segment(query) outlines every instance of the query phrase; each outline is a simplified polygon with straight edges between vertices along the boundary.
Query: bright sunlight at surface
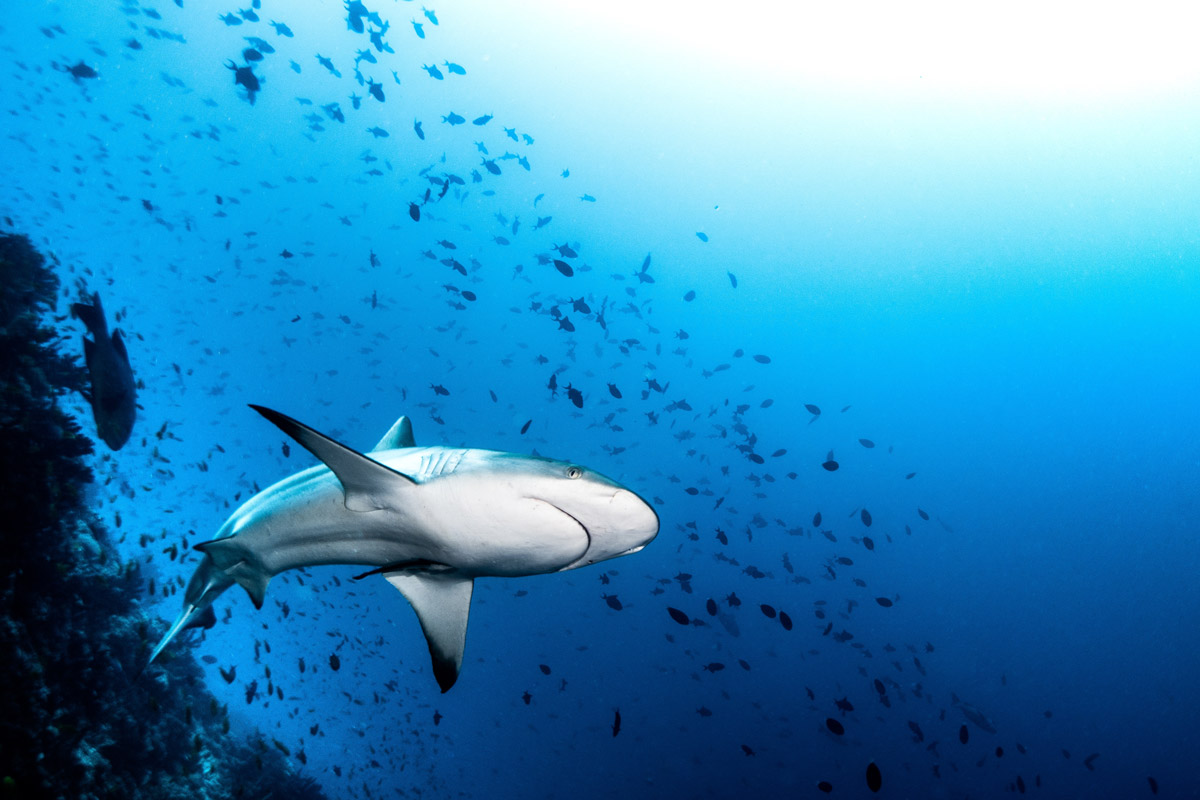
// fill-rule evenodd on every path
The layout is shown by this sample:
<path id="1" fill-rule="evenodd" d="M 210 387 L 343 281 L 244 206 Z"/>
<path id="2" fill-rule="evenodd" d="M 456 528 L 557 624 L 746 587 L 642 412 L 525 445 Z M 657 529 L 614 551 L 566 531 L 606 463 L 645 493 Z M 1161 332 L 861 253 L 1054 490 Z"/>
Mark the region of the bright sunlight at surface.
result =
<path id="1" fill-rule="evenodd" d="M 624 39 L 650 58 L 699 56 L 731 70 L 769 70 L 775 79 L 790 82 L 851 85 L 865 88 L 921 83 L 944 89 L 1028 94 L 1081 93 L 1090 95 L 1168 88 L 1200 76 L 1193 37 L 1200 21 L 1200 5 L 1175 2 L 1106 5 L 1082 2 L 912 2 L 821 3 L 760 0 L 745 3 L 620 0 L 606 3 L 555 0 L 535 13 L 540 19 L 576 17 L 591 37 Z"/>

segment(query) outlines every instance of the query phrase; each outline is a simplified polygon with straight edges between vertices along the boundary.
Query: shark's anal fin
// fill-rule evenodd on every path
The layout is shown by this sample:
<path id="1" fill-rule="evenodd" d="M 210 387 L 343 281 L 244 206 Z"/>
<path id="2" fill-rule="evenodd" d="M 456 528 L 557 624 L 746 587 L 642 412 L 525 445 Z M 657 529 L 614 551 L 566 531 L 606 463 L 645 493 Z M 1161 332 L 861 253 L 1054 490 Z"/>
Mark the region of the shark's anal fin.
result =
<path id="1" fill-rule="evenodd" d="M 432 659 L 434 674 L 443 693 L 449 690 L 456 681 L 462 664 L 474 579 L 452 571 L 437 572 L 425 571 L 397 571 L 384 573 L 384 577 L 403 594 L 415 610 L 426 638 Z"/>
<path id="2" fill-rule="evenodd" d="M 363 512 L 392 507 L 396 485 L 416 486 L 416 481 L 409 476 L 391 469 L 350 448 L 279 412 L 261 406 L 250 404 L 252 408 L 261 414 L 317 457 L 334 473 L 343 487 L 346 509 Z"/>
<path id="3" fill-rule="evenodd" d="M 407 416 L 400 416 L 389 430 L 376 445 L 371 452 L 381 451 L 404 448 L 415 447 L 415 443 L 411 421 Z"/>

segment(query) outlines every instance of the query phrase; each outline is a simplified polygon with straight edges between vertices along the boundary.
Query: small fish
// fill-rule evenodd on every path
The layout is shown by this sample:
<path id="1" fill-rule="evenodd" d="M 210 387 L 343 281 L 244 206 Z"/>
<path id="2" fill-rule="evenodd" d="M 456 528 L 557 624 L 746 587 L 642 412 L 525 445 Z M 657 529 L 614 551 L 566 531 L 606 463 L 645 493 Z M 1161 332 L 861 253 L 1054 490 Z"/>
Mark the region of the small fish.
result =
<path id="1" fill-rule="evenodd" d="M 845 732 L 844 726 L 838 720 L 831 718 L 827 718 L 825 724 L 828 730 L 836 736 L 842 736 Z"/>
<path id="2" fill-rule="evenodd" d="M 686 626 L 690 624 L 690 619 L 686 613 L 678 609 L 672 607 L 668 607 L 667 610 L 672 619 L 679 624 Z"/>
<path id="3" fill-rule="evenodd" d="M 874 762 L 870 762 L 866 769 L 865 776 L 867 785 L 871 792 L 875 793 L 879 792 L 882 786 L 882 776 L 879 768 Z"/>
<path id="4" fill-rule="evenodd" d="M 571 384 L 567 384 L 566 390 L 568 397 L 575 406 L 580 409 L 583 407 L 584 399 L 582 394 L 579 390 L 574 388 Z"/>
<path id="5" fill-rule="evenodd" d="M 228 61 L 226 67 L 234 72 L 235 85 L 240 85 L 246 90 L 247 98 L 252 106 L 255 102 L 256 95 L 261 89 L 261 85 L 259 80 L 249 65 L 239 67 L 233 61 Z"/>
<path id="6" fill-rule="evenodd" d="M 615 738 L 619 734 L 621 727 L 621 715 L 619 709 L 616 709 L 614 713 L 614 720 L 612 724 L 612 736 Z"/>
<path id="7" fill-rule="evenodd" d="M 611 609 L 619 611 L 623 609 L 623 605 L 619 600 L 617 595 L 613 595 L 603 594 L 602 597 Z"/>
<path id="8" fill-rule="evenodd" d="M 330 668 L 334 671 L 338 671 L 340 668 L 340 659 L 336 653 L 331 653 L 329 659 L 329 664 Z"/>
<path id="9" fill-rule="evenodd" d="M 423 65 L 422 69 L 426 71 L 430 77 L 440 80 L 444 80 L 444 76 L 440 70 L 436 65 Z"/>
<path id="10" fill-rule="evenodd" d="M 466 70 L 460 65 L 452 62 L 444 61 L 444 65 L 449 73 L 460 75 L 466 75 Z"/>

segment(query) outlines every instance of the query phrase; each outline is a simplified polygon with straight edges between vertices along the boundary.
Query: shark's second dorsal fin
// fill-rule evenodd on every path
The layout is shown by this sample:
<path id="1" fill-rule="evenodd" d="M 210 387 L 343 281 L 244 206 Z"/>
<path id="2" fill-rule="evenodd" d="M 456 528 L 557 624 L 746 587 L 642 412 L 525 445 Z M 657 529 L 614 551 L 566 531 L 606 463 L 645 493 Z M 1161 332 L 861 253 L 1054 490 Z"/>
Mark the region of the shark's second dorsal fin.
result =
<path id="1" fill-rule="evenodd" d="M 394 470 L 322 434 L 292 418 L 271 409 L 251 404 L 252 408 L 261 414 L 317 457 L 335 474 L 343 488 L 346 508 L 352 511 L 371 511 L 395 505 L 389 501 L 399 481 L 402 485 L 416 485 L 416 481 L 409 476 Z"/>
<path id="2" fill-rule="evenodd" d="M 407 416 L 400 416 L 389 430 L 371 451 L 372 452 L 404 448 L 415 447 L 415 443 L 411 421 Z"/>
<path id="3" fill-rule="evenodd" d="M 456 681 L 462 664 L 474 579 L 452 571 L 421 571 L 384 572 L 384 577 L 404 595 L 415 611 L 423 629 L 432 659 L 434 674 L 443 693 L 449 690 Z"/>

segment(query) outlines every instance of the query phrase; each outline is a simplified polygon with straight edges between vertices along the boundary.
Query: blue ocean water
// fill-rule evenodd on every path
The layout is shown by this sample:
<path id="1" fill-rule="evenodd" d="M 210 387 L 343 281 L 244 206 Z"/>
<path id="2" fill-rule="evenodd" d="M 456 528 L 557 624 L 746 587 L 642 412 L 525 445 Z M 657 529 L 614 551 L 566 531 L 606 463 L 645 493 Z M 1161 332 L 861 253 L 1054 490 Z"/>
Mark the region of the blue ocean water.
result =
<path id="1" fill-rule="evenodd" d="M 900 69 L 886 81 L 786 71 L 781 60 L 732 48 L 783 23 L 705 4 L 693 12 L 728 19 L 724 50 L 622 7 L 607 14 L 582 4 L 265 3 L 256 10 L 192 3 L 26 3 L 4 14 L 0 218 L 59 260 L 62 330 L 82 334 L 66 305 L 95 290 L 127 338 L 141 406 L 130 444 L 98 458 L 93 503 L 148 578 L 145 603 L 170 621 L 205 540 L 254 492 L 315 462 L 246 404 L 272 406 L 362 451 L 404 413 L 412 417 L 417 443 L 484 448 L 575 460 L 620 481 L 655 505 L 662 532 L 642 553 L 572 572 L 477 582 L 461 678 L 441 694 L 414 613 L 383 580 L 352 581 L 354 566 L 280 574 L 259 611 L 237 587 L 217 601 L 217 626 L 171 645 L 202 660 L 210 689 L 232 709 L 235 736 L 259 728 L 334 797 L 821 796 L 865 796 L 873 763 L 890 798 L 1200 796 L 1193 760 L 1199 613 L 1195 599 L 1200 370 L 1196 75 L 1117 88 L 960 82 Z M 249 68 L 261 85 L 252 98 L 227 64 Z M 88 431 L 92 409 L 71 400 Z"/>

